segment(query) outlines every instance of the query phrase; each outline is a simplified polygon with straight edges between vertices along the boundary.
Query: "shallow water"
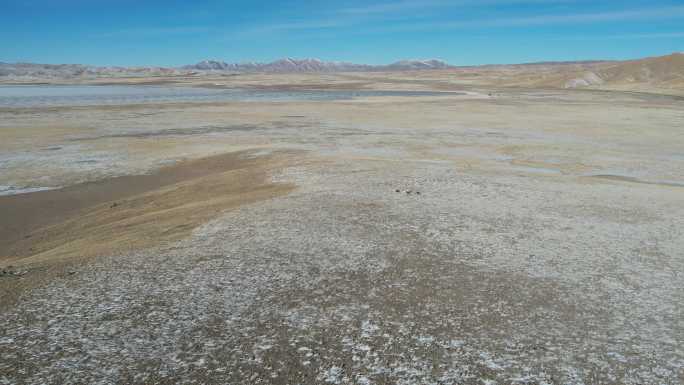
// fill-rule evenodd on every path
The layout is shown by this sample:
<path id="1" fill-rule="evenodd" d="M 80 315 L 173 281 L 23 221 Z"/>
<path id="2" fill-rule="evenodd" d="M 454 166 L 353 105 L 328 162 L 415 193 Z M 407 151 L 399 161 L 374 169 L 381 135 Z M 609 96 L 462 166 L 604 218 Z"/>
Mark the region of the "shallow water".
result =
<path id="1" fill-rule="evenodd" d="M 23 188 L 14 186 L 10 186 L 0 185 L 0 197 L 5 196 L 23 194 L 35 192 L 51 190 L 56 189 L 55 187 L 27 187 Z"/>
<path id="2" fill-rule="evenodd" d="M 219 89 L 184 87 L 152 86 L 103 86 L 81 85 L 71 86 L 49 85 L 23 85 L 21 86 L 0 86 L 0 107 L 80 106 L 85 105 L 121 105 L 147 103 L 186 102 L 239 101 L 286 101 L 347 100 L 362 97 L 387 96 L 446 96 L 463 94 L 455 92 L 390 91 L 307 90 L 287 91 L 276 90 L 272 91 L 237 89 Z"/>

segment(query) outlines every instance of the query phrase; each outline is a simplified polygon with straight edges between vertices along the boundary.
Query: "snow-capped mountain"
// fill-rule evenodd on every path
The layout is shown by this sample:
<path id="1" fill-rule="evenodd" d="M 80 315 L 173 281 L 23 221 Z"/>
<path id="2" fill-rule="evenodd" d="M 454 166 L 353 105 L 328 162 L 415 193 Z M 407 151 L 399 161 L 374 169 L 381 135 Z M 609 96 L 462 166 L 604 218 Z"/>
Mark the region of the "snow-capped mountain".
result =
<path id="1" fill-rule="evenodd" d="M 278 73 L 297 72 L 339 72 L 362 71 L 405 70 L 441 69 L 449 67 L 447 63 L 439 60 L 407 60 L 398 62 L 388 65 L 381 65 L 377 66 L 344 62 L 325 62 L 318 59 L 299 59 L 285 58 L 269 63 L 227 63 L 222 61 L 210 60 L 206 60 L 193 65 L 185 66 L 181 68 L 188 70 L 209 71 L 261 72 L 274 72 Z"/>
<path id="2" fill-rule="evenodd" d="M 446 62 L 436 59 L 432 59 L 430 60 L 407 60 L 401 61 L 391 64 L 387 67 L 391 69 L 404 70 L 413 70 L 436 69 L 444 69 L 450 67 Z"/>
<path id="3" fill-rule="evenodd" d="M 448 64 L 439 60 L 409 60 L 401 61 L 388 65 L 370 65 L 336 61 L 327 62 L 316 59 L 299 59 L 286 58 L 268 63 L 251 62 L 237 63 L 231 63 L 215 60 L 205 60 L 196 64 L 183 66 L 178 68 L 160 67 L 144 67 L 94 66 L 75 64 L 0 63 L 0 77 L 21 78 L 64 78 L 154 76 L 184 75 L 199 72 L 237 72 L 297 73 L 342 72 L 365 71 L 391 71 L 440 69 L 449 68 Z"/>

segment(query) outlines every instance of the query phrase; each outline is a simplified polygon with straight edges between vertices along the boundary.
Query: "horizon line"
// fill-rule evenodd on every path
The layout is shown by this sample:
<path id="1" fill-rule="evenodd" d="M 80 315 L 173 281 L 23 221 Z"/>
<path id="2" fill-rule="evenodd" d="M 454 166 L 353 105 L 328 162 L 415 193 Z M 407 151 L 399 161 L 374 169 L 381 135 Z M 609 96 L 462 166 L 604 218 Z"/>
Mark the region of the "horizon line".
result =
<path id="1" fill-rule="evenodd" d="M 448 67 L 455 68 L 481 67 L 483 66 L 528 65 L 552 63 L 576 63 L 599 62 L 620 62 L 677 55 L 684 55 L 684 51 L 672 51 L 672 52 L 656 55 L 634 57 L 622 59 L 605 59 L 591 58 L 571 60 L 544 60 L 524 62 L 492 63 L 486 63 L 466 65 L 451 64 L 445 60 L 437 58 L 419 59 L 401 59 L 383 64 L 372 64 L 342 60 L 324 60 L 313 57 L 305 57 L 299 58 L 287 56 L 269 61 L 246 60 L 242 61 L 226 61 L 219 59 L 205 59 L 192 63 L 177 66 L 150 64 L 150 65 L 139 64 L 131 65 L 102 65 L 82 63 L 57 63 L 22 61 L 17 61 L 11 62 L 0 60 L 0 64 L 18 65 L 20 64 L 61 66 L 76 65 L 99 68 L 150 68 L 181 69 L 186 66 L 190 66 L 209 61 L 238 65 L 252 64 L 263 65 L 272 64 L 279 61 L 288 60 L 299 61 L 316 60 L 328 64 L 336 63 L 374 67 L 385 67 L 407 61 L 410 62 L 424 62 L 436 60 L 445 63 Z"/>

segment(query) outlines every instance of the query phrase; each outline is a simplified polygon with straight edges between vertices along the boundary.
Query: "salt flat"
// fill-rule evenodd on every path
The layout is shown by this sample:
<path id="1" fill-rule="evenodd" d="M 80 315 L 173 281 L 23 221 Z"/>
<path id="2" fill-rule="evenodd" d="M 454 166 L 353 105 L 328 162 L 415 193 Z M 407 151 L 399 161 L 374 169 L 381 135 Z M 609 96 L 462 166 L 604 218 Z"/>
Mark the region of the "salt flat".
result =
<path id="1" fill-rule="evenodd" d="M 0 186 L 61 189 L 0 197 L 0 211 L 15 215 L 1 220 L 0 265 L 8 271 L 0 277 L 0 383 L 115 383 L 433 384 L 674 384 L 684 382 L 684 327 L 682 315 L 684 259 L 684 104 L 679 96 L 616 90 L 570 90 L 454 80 L 441 72 L 383 74 L 249 75 L 233 81 L 242 88 L 293 92 L 302 88 L 457 92 L 453 94 L 373 94 L 333 100 L 265 100 L 159 101 L 151 103 L 0 108 Z M 174 86 L 230 87 L 233 80 L 174 80 Z M 70 210 L 49 211 L 57 198 L 72 205 Z"/>

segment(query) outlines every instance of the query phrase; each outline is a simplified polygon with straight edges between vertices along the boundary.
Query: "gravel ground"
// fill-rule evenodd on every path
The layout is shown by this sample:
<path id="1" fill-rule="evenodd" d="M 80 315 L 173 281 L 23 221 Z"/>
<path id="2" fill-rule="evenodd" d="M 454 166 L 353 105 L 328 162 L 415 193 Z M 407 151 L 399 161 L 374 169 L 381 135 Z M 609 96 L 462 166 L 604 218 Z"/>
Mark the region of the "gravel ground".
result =
<path id="1" fill-rule="evenodd" d="M 574 121 L 587 122 L 582 114 L 549 119 L 557 126 L 535 130 L 478 128 L 465 117 L 453 117 L 466 127 L 449 133 L 433 119 L 427 132 L 410 134 L 411 123 L 379 126 L 377 122 L 347 121 L 332 113 L 330 120 L 315 123 L 320 132 L 304 127 L 267 132 L 280 147 L 306 148 L 312 160 L 271 175 L 272 181 L 297 185 L 292 193 L 227 211 L 194 230 L 189 238 L 152 249 L 91 260 L 27 293 L 18 304 L 0 312 L 0 384 L 257 384 L 678 384 L 684 381 L 684 189 L 676 185 L 586 176 L 607 169 L 654 181 L 680 178 L 682 161 L 663 151 L 679 142 L 656 146 L 663 136 L 655 131 L 642 138 L 614 140 L 624 127 L 617 124 L 590 146 L 581 133 L 553 131 Z M 679 110 L 639 112 L 645 121 L 664 121 Z M 521 115 L 536 107 L 517 106 Z M 2 279 L 31 279 L 29 275 Z"/>
<path id="2" fill-rule="evenodd" d="M 284 383 L 566 383 L 675 384 L 683 380 L 684 354 L 682 350 L 682 259 L 676 253 L 684 247 L 684 212 L 670 210 L 648 199 L 656 187 L 606 183 L 592 184 L 589 189 L 567 191 L 567 185 L 523 176 L 475 177 L 432 164 L 405 165 L 400 173 L 371 162 L 342 162 L 315 169 L 293 168 L 275 178 L 300 184 L 299 192 L 261 204 L 245 206 L 197 229 L 191 238 L 167 248 L 99 261 L 33 292 L 23 305 L 2 315 L 2 380 L 6 383 Z M 665 198 L 675 199 L 681 190 L 658 190 Z M 658 214 L 641 216 L 639 209 Z"/>

